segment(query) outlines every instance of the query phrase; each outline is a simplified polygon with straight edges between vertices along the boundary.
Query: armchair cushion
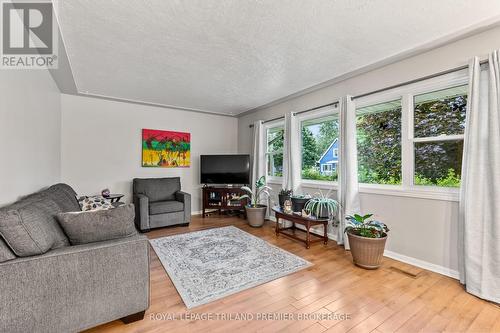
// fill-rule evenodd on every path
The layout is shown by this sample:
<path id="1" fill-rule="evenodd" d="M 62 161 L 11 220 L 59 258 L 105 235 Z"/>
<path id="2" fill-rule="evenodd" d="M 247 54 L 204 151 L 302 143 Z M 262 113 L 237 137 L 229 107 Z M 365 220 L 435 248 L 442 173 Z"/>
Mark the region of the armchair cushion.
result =
<path id="1" fill-rule="evenodd" d="M 151 202 L 162 201 L 175 200 L 175 193 L 181 189 L 180 178 L 178 177 L 174 177 L 172 178 L 161 178 L 139 179 L 138 178 L 134 179 L 134 194 L 143 194 L 147 196 Z"/>
<path id="2" fill-rule="evenodd" d="M 151 215 L 155 215 L 167 213 L 183 211 L 184 209 L 184 203 L 178 201 L 172 200 L 174 201 L 163 201 L 150 203 L 149 208 L 149 212 Z"/>

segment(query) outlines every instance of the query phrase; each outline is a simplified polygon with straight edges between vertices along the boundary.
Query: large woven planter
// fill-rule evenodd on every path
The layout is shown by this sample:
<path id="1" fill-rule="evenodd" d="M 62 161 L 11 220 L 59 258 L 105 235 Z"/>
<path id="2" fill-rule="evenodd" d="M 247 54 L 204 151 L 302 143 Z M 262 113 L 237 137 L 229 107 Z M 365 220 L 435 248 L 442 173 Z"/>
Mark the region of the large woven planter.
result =
<path id="1" fill-rule="evenodd" d="M 356 235 L 347 232 L 351 252 L 353 259 L 354 264 L 363 268 L 368 269 L 375 269 L 379 268 L 382 262 L 383 255 L 387 238 L 387 236 L 382 238 L 369 238 Z"/>

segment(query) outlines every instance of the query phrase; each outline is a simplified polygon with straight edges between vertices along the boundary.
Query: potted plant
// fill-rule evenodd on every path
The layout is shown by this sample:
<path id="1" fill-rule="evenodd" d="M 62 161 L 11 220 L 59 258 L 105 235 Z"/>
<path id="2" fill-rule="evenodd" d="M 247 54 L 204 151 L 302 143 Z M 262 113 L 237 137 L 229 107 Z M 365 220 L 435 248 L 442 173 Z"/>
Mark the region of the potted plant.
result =
<path id="1" fill-rule="evenodd" d="M 281 209 L 283 209 L 285 201 L 291 199 L 292 191 L 291 189 L 281 189 L 278 195 L 279 201 L 279 205 Z"/>
<path id="2" fill-rule="evenodd" d="M 264 175 L 256 181 L 255 186 L 255 194 L 249 187 L 245 186 L 240 188 L 244 190 L 249 194 L 242 195 L 239 199 L 249 199 L 250 203 L 246 206 L 245 206 L 247 218 L 250 226 L 255 227 L 261 227 L 264 223 L 265 215 L 267 206 L 259 203 L 262 195 L 270 196 L 269 191 L 271 188 L 265 185 L 266 181 Z"/>
<path id="3" fill-rule="evenodd" d="M 311 198 L 311 196 L 307 194 L 305 195 L 292 195 L 291 198 L 292 204 L 292 208 L 293 212 L 302 212 L 303 209 L 306 204 Z"/>
<path id="4" fill-rule="evenodd" d="M 330 190 L 326 195 L 320 190 L 317 195 L 309 200 L 304 207 L 305 210 L 310 212 L 314 216 L 319 219 L 331 218 L 335 216 L 337 212 L 339 205 L 337 201 L 329 197 L 330 195 Z"/>
<path id="5" fill-rule="evenodd" d="M 363 216 L 356 214 L 345 217 L 349 225 L 344 229 L 347 234 L 354 264 L 363 268 L 370 269 L 377 269 L 381 264 L 387 238 L 388 227 L 384 223 L 373 220 L 369 220 L 373 214 L 368 214 Z"/>

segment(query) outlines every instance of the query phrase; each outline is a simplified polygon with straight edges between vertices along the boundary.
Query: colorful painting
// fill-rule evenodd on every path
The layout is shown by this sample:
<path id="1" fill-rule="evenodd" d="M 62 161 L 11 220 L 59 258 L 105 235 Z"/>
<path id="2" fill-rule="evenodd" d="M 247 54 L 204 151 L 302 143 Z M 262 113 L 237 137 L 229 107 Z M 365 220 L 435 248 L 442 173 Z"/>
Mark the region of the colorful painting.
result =
<path id="1" fill-rule="evenodd" d="M 190 133 L 145 129 L 144 129 L 142 131 L 142 167 L 162 167 L 166 168 L 175 167 L 190 167 Z"/>

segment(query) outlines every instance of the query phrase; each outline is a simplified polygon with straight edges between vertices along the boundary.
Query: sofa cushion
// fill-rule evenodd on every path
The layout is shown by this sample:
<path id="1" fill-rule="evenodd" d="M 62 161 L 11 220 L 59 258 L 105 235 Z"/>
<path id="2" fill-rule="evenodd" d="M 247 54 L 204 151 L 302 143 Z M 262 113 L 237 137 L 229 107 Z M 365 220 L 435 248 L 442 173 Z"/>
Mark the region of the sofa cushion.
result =
<path id="1" fill-rule="evenodd" d="M 54 201 L 62 212 L 79 211 L 80 207 L 76 198 L 76 194 L 72 188 L 68 185 L 64 184 L 57 184 L 38 192 L 36 192 L 20 199 L 9 207 L 13 209 L 20 207 L 22 207 L 32 202 L 48 199 Z"/>
<path id="2" fill-rule="evenodd" d="M 63 212 L 68 212 L 77 211 L 81 210 L 76 197 L 76 193 L 68 184 L 57 184 L 48 188 L 47 191 L 49 194 L 51 199 L 56 202 L 56 203 L 60 208 Z"/>
<path id="3" fill-rule="evenodd" d="M 15 259 L 16 257 L 5 243 L 1 237 L 0 240 L 0 263 L 10 260 Z"/>
<path id="4" fill-rule="evenodd" d="M 140 179 L 136 178 L 133 182 L 133 186 L 134 194 L 143 194 L 148 197 L 150 202 L 163 201 L 175 200 L 175 193 L 181 189 L 180 178 L 178 177 L 171 178 L 160 178 Z"/>
<path id="5" fill-rule="evenodd" d="M 134 223 L 135 211 L 133 204 L 127 204 L 113 209 L 105 210 L 82 212 L 76 212 L 62 213 L 58 214 L 58 218 L 61 225 L 68 236 L 71 244 L 74 245 L 90 243 L 126 237 L 137 234 Z"/>
<path id="6" fill-rule="evenodd" d="M 12 250 L 17 256 L 22 257 L 43 254 L 52 248 L 56 248 L 64 245 L 63 243 L 68 241 L 55 220 L 55 214 L 59 213 L 60 209 L 54 201 L 46 199 L 32 202 L 16 209 L 6 210 L 4 209 L 0 210 L 0 234 Z M 62 233 L 64 239 L 60 238 Z"/>
<path id="7" fill-rule="evenodd" d="M 60 183 L 53 185 L 47 188 L 24 197 L 12 204 L 1 209 L 1 211 L 6 212 L 13 210 L 23 209 L 34 203 L 39 203 L 36 205 L 41 206 L 46 205 L 48 209 L 41 210 L 42 214 L 44 212 L 48 215 L 44 217 L 44 221 L 48 224 L 47 228 L 51 229 L 54 234 L 55 241 L 51 249 L 54 249 L 69 245 L 69 241 L 59 225 L 56 218 L 56 214 L 63 212 L 76 211 L 80 210 L 74 191 L 69 185 Z"/>
<path id="8" fill-rule="evenodd" d="M 182 202 L 176 201 L 159 201 L 161 202 L 156 202 L 150 203 L 149 208 L 149 212 L 151 215 L 155 215 L 167 213 L 183 211 L 184 209 L 184 205 Z"/>

